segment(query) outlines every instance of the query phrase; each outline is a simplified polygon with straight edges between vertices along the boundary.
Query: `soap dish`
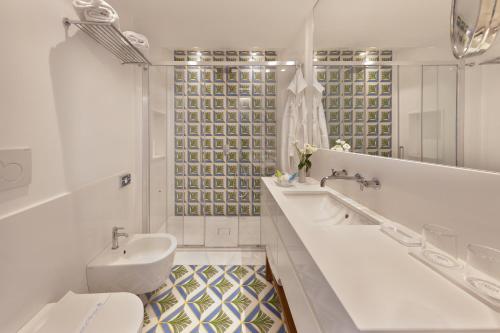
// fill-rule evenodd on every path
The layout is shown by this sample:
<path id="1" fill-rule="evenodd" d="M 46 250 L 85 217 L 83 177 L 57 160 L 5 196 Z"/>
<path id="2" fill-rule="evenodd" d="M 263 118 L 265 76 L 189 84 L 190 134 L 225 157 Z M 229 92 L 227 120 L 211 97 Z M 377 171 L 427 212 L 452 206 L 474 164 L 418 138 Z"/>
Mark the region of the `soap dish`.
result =
<path id="1" fill-rule="evenodd" d="M 287 187 L 293 187 L 294 185 L 295 184 L 287 181 L 288 182 L 280 182 L 275 179 L 274 181 L 277 186 L 289 188 Z"/>
<path id="2" fill-rule="evenodd" d="M 446 268 L 460 268 L 460 263 L 456 260 L 450 256 L 440 251 L 428 249 L 424 249 L 421 253 L 424 258 L 431 263 Z"/>
<path id="3" fill-rule="evenodd" d="M 485 279 L 474 277 L 467 277 L 466 280 L 469 284 L 481 294 L 491 300 L 500 304 L 500 286 L 493 282 Z"/>
<path id="4" fill-rule="evenodd" d="M 398 242 L 403 245 L 409 247 L 420 247 L 422 243 L 420 239 L 409 234 L 393 225 L 386 225 L 381 227 L 381 231 L 385 234 Z"/>

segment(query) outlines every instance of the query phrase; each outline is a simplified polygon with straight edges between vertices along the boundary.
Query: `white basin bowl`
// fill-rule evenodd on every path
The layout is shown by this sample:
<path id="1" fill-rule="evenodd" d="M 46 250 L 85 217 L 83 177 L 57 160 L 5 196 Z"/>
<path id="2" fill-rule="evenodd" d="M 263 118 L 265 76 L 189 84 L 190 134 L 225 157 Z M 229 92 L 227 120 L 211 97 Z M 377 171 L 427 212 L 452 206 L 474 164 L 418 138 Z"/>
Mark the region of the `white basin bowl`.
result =
<path id="1" fill-rule="evenodd" d="M 167 279 L 170 273 L 177 245 L 177 241 L 175 237 L 169 234 L 164 233 L 162 234 L 137 234 L 132 236 L 128 239 L 120 239 L 120 247 L 114 250 L 108 247 L 87 265 L 87 280 L 89 291 L 93 293 L 106 292 L 130 292 L 136 294 L 141 294 L 155 290 Z"/>
<path id="2" fill-rule="evenodd" d="M 379 223 L 359 214 L 345 206 L 335 199 L 334 195 L 328 192 L 308 191 L 285 191 L 283 193 L 291 207 L 293 207 L 298 214 L 302 215 L 305 222 L 326 226 L 363 225 L 378 225 Z"/>

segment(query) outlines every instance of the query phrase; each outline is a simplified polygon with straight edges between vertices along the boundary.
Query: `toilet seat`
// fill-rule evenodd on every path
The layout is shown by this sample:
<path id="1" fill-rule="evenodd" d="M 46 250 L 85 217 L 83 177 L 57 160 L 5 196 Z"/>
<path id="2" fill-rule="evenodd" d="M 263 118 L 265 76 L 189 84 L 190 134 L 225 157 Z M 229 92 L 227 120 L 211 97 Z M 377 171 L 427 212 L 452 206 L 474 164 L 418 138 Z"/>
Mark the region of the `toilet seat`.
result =
<path id="1" fill-rule="evenodd" d="M 88 297 L 93 295 L 97 298 L 102 298 L 103 295 L 109 295 L 108 299 L 90 319 L 83 332 L 86 333 L 107 333 L 111 332 L 130 333 L 138 333 L 141 331 L 143 322 L 143 305 L 140 299 L 136 295 L 129 293 L 111 293 L 109 294 L 90 294 L 80 295 Z M 56 303 L 49 303 L 42 308 L 18 333 L 36 333 L 40 331 L 50 318 L 58 318 L 57 313 L 52 313 L 57 310 Z M 68 332 L 58 331 L 52 333 L 70 333 Z"/>

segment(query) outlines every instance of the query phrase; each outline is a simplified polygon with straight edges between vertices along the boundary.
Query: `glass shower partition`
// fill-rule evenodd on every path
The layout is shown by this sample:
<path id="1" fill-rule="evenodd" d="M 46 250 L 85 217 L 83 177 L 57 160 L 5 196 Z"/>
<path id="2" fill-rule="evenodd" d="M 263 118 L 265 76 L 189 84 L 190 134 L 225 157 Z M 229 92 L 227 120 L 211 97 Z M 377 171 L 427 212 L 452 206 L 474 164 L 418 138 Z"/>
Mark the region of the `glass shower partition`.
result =
<path id="1" fill-rule="evenodd" d="M 458 89 L 458 67 L 454 65 L 410 65 L 406 66 L 398 66 L 397 88 L 398 92 L 398 157 L 412 160 L 457 166 L 457 147 L 458 133 L 457 129 L 458 117 L 458 107 L 457 103 Z"/>
<path id="2" fill-rule="evenodd" d="M 181 246 L 209 247 L 230 247 L 255 246 L 260 244 L 260 199 L 261 177 L 274 174 L 276 166 L 276 116 L 278 92 L 278 62 L 258 64 L 236 62 L 196 63 L 187 61 L 159 66 L 149 66 L 149 142 L 150 148 L 149 171 L 149 226 L 151 232 L 168 232 L 174 234 Z"/>

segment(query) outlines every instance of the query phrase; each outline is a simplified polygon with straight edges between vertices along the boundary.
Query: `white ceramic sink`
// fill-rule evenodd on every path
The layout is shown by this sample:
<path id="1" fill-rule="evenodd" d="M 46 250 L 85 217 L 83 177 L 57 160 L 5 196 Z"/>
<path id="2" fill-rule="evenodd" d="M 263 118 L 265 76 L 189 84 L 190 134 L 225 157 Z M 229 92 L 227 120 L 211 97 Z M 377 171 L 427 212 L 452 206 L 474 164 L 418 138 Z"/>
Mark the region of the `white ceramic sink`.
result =
<path id="1" fill-rule="evenodd" d="M 304 221 L 320 225 L 330 226 L 353 225 L 378 225 L 379 223 L 354 212 L 336 200 L 334 196 L 329 192 L 309 191 L 284 191 L 283 193 L 291 207 L 299 214 L 303 217 Z"/>
<path id="2" fill-rule="evenodd" d="M 121 243 L 119 248 L 114 250 L 108 247 L 87 265 L 87 279 L 89 291 L 93 293 L 104 292 L 130 292 L 136 294 L 141 294 L 155 290 L 167 279 L 170 273 L 177 245 L 176 238 L 169 234 L 137 234 L 132 236 L 128 239 L 120 239 Z"/>

